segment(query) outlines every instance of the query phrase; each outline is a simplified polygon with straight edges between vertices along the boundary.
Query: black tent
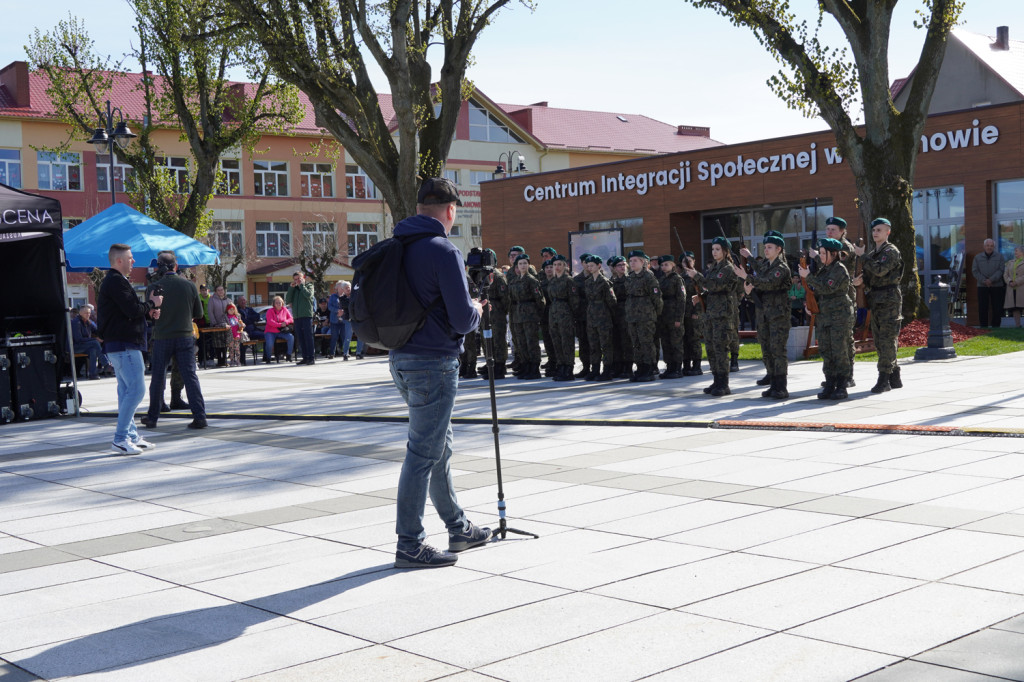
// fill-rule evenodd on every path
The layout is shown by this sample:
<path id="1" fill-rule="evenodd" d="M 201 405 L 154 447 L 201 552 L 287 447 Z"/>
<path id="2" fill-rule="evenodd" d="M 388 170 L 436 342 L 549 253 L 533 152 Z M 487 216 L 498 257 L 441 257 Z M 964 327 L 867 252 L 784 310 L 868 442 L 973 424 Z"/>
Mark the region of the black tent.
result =
<path id="1" fill-rule="evenodd" d="M 0 292 L 0 341 L 4 346 L 0 356 L 7 356 L 15 401 L 25 404 L 28 388 L 22 388 L 22 397 L 18 398 L 19 385 L 25 383 L 16 377 L 19 364 L 32 364 L 14 350 L 34 346 L 34 339 L 52 338 L 36 360 L 34 371 L 43 369 L 40 365 L 50 364 L 52 371 L 46 372 L 43 389 L 47 398 L 41 405 L 34 405 L 34 417 L 28 417 L 15 410 L 19 418 L 38 418 L 53 410 L 48 405 L 51 389 L 55 400 L 61 378 L 70 364 L 70 374 L 74 378 L 73 350 L 70 344 L 70 320 L 67 307 L 61 207 L 58 200 L 25 192 L 0 184 Z M 49 377 L 55 374 L 53 387 L 49 386 Z M 49 349 L 53 358 L 44 354 Z"/>

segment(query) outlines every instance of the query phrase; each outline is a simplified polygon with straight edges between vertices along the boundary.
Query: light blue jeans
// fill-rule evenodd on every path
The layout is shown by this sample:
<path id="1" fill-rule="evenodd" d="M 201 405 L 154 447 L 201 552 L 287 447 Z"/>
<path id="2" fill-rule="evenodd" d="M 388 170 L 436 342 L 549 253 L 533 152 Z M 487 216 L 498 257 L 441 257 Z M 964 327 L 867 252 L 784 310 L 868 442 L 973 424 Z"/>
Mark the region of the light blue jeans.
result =
<path id="1" fill-rule="evenodd" d="M 276 340 L 280 338 L 286 341 L 287 351 L 288 356 L 292 355 L 294 348 L 294 337 L 292 333 L 270 332 L 265 332 L 264 339 L 264 359 L 273 358 L 275 349 Z"/>
<path id="2" fill-rule="evenodd" d="M 464 512 L 458 503 L 450 471 L 453 440 L 451 418 L 457 390 L 459 361 L 457 356 L 425 356 L 391 351 L 390 356 L 390 370 L 396 386 L 409 408 L 409 425 L 407 449 L 398 484 L 396 532 L 398 536 L 398 551 L 415 551 L 427 536 L 422 526 L 427 493 L 449 532 L 458 533 L 465 531 L 469 525 Z"/>
<path id="3" fill-rule="evenodd" d="M 114 368 L 117 382 L 118 416 L 114 439 L 115 443 L 136 442 L 139 438 L 134 419 L 135 411 L 146 395 L 145 365 L 141 351 L 132 350 L 107 353 L 108 359 Z"/>

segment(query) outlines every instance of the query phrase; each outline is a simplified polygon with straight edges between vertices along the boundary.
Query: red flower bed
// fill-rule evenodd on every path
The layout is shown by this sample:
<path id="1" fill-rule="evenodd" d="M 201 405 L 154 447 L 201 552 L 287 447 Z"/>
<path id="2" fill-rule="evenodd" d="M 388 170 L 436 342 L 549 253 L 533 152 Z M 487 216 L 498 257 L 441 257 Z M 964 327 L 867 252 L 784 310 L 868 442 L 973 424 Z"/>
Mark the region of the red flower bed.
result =
<path id="1" fill-rule="evenodd" d="M 903 326 L 899 335 L 899 347 L 915 347 L 927 345 L 927 339 L 931 322 L 927 319 L 918 319 Z M 950 322 L 950 327 L 954 343 L 959 342 L 983 334 L 988 333 L 989 329 L 978 329 L 959 324 L 954 322 Z"/>

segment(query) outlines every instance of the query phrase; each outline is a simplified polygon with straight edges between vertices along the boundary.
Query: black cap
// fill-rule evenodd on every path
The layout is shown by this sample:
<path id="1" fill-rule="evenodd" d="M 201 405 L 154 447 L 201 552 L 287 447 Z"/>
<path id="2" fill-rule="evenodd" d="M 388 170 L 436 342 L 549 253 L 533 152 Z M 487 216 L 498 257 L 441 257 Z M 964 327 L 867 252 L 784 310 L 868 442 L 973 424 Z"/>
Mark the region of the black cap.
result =
<path id="1" fill-rule="evenodd" d="M 434 205 L 452 203 L 462 206 L 458 191 L 454 184 L 449 180 L 445 178 L 431 178 L 424 181 L 419 190 L 417 203 L 427 205 Z"/>

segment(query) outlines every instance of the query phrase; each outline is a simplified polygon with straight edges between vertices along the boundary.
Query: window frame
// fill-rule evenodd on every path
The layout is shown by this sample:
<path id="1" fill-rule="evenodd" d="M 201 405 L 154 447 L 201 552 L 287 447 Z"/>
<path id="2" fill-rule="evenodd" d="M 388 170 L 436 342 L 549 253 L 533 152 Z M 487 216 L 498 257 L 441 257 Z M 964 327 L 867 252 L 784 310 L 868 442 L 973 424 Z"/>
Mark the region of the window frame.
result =
<path id="1" fill-rule="evenodd" d="M 256 221 L 255 226 L 255 232 L 257 243 L 256 247 L 258 256 L 265 258 L 286 258 L 291 256 L 291 223 L 282 221 Z M 270 254 L 268 235 L 276 237 L 276 254 Z M 263 227 L 268 225 L 270 229 Z"/>
<path id="2" fill-rule="evenodd" d="M 253 191 L 255 196 L 270 197 L 285 197 L 290 196 L 289 191 L 289 163 L 285 161 L 254 160 L 252 161 L 254 177 L 254 186 Z M 267 193 L 267 179 L 272 176 L 273 193 Z M 278 191 L 283 186 L 284 192 Z"/>
<path id="3" fill-rule="evenodd" d="M 331 163 L 309 162 L 301 162 L 300 167 L 300 196 L 307 198 L 335 198 L 336 186 L 335 168 Z M 320 193 L 315 195 L 312 191 L 314 186 L 314 178 L 318 178 Z M 326 186 L 329 192 L 323 191 Z M 312 167 L 307 171 L 305 167 Z"/>
<path id="4" fill-rule="evenodd" d="M 37 173 L 38 189 L 52 191 L 84 191 L 82 156 L 80 152 L 67 152 L 61 153 L 55 152 L 37 151 Z M 54 187 L 54 168 L 63 168 L 65 187 Z M 47 175 L 46 186 L 44 186 L 42 174 L 45 167 Z M 77 176 L 76 181 L 79 187 L 71 187 L 73 176 Z"/>

